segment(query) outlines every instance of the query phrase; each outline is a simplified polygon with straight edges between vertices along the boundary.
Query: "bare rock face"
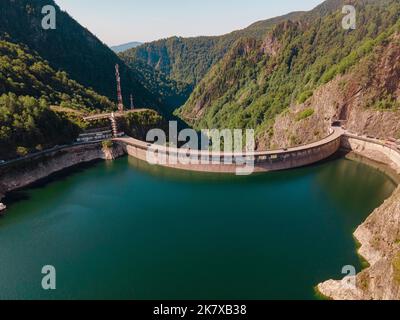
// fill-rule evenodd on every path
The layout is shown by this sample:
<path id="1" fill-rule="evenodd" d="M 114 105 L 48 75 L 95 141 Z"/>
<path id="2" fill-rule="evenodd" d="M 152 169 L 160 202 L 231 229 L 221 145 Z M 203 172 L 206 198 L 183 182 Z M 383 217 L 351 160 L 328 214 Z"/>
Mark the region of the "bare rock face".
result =
<path id="1" fill-rule="evenodd" d="M 107 160 L 114 160 L 120 157 L 124 154 L 124 151 L 121 145 L 117 144 L 113 144 L 112 148 L 104 147 L 102 149 L 103 154 L 102 159 Z"/>
<path id="2" fill-rule="evenodd" d="M 264 136 L 259 139 L 258 150 L 273 149 L 284 147 L 292 147 L 315 142 L 324 138 L 327 136 L 333 120 L 335 119 L 340 111 L 339 106 L 344 104 L 346 98 L 343 94 L 341 88 L 341 79 L 336 79 L 326 85 L 321 87 L 315 91 L 313 96 L 303 104 L 293 106 L 288 110 L 276 118 L 272 137 Z M 312 110 L 313 114 L 308 117 L 304 118 L 300 117 L 306 110 Z"/>
<path id="3" fill-rule="evenodd" d="M 277 55 L 281 49 L 281 45 L 277 39 L 272 35 L 274 34 L 269 33 L 264 40 L 261 46 L 261 51 L 263 54 L 267 54 L 273 57 Z"/>
<path id="4" fill-rule="evenodd" d="M 345 280 L 339 281 L 330 280 L 318 285 L 318 290 L 324 295 L 336 300 L 400 300 L 400 271 L 396 265 L 396 261 L 400 256 L 400 186 L 391 197 L 367 219 L 367 221 L 356 230 L 355 236 L 362 245 L 359 252 L 368 262 L 371 266 L 356 276 L 356 286 L 349 286 Z"/>

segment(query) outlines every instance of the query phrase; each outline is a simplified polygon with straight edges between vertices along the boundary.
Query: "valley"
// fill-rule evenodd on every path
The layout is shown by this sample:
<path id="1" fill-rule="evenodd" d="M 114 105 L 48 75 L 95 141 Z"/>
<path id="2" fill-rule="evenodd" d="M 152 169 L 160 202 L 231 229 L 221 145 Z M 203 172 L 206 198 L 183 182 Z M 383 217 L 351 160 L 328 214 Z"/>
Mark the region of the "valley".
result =
<path id="1" fill-rule="evenodd" d="M 400 4 L 398 0 L 327 0 L 309 11 L 297 11 L 251 24 L 246 28 L 218 36 L 183 37 L 175 36 L 146 43 L 132 42 L 110 48 L 53 0 L 4 0 L 0 4 L 0 199 L 7 207 L 0 203 L 0 210 L 7 213 L 0 222 L 1 254 L 31 267 L 36 267 L 34 262 L 52 257 L 66 270 L 68 258 L 83 262 L 72 250 L 64 256 L 41 244 L 47 234 L 53 237 L 55 247 L 67 244 L 82 254 L 96 245 L 83 234 L 90 234 L 108 249 L 123 248 L 115 253 L 122 264 L 110 265 L 104 252 L 94 250 L 103 268 L 112 268 L 114 276 L 96 270 L 106 280 L 99 286 L 110 287 L 109 293 L 93 291 L 94 278 L 89 278 L 86 289 L 80 292 L 72 273 L 91 272 L 79 265 L 66 277 L 71 281 L 67 290 L 56 294 L 57 298 L 75 297 L 160 299 L 207 298 L 207 289 L 214 288 L 214 298 L 271 299 L 275 295 L 280 298 L 315 299 L 314 286 L 326 297 L 336 299 L 400 299 L 399 265 L 400 233 L 398 176 L 400 171 Z M 231 177 L 237 167 L 197 163 L 151 166 L 146 162 L 151 145 L 146 136 L 154 128 L 169 134 L 168 121 L 178 121 L 177 128 L 195 129 L 194 135 L 211 130 L 250 130 L 254 132 L 253 177 Z M 49 298 L 46 294 L 33 287 L 23 291 L 23 281 L 33 281 L 27 274 L 21 278 L 17 290 L 9 295 L 11 283 L 5 280 L 19 278 L 12 270 L 1 274 L 0 298 Z M 213 140 L 203 149 L 191 148 L 175 151 L 182 141 L 174 141 L 174 136 L 162 145 L 161 154 L 184 154 L 189 160 L 207 153 L 206 160 L 220 159 L 228 153 L 209 155 Z M 267 283 L 262 267 L 278 276 L 271 286 L 260 286 L 254 277 L 240 273 L 240 268 L 250 271 L 249 262 L 261 264 L 254 274 Z M 340 279 L 340 264 L 357 266 L 356 288 L 349 288 L 335 278 Z M 49 4 L 55 8 L 58 27 L 52 31 L 41 28 L 42 7 Z M 356 29 L 342 28 L 344 5 L 354 5 L 357 20 Z M 206 267 L 203 261 L 214 259 L 215 278 L 208 278 L 196 265 Z M 360 253 L 371 265 L 365 269 L 356 255 L 356 247 L 351 235 L 356 228 L 355 236 L 361 243 Z M 89 247 L 77 249 L 80 243 L 68 240 L 72 230 L 78 230 Z M 211 249 L 213 239 L 228 260 L 211 250 L 211 258 L 203 251 L 198 240 Z M 27 231 L 36 214 L 45 233 L 38 235 Z M 103 236 L 107 215 L 115 214 L 114 201 L 118 210 L 117 218 L 122 224 L 112 223 Z M 10 252 L 19 251 L 28 241 L 37 245 L 28 257 Z M 155 269 L 157 265 L 170 272 L 179 289 L 174 293 L 171 281 Z M 152 222 L 159 233 L 153 244 L 139 226 L 151 231 Z M 290 274 L 290 253 L 294 254 L 301 277 Z M 226 244 L 228 240 L 248 255 L 234 257 Z M 114 277 L 119 284 L 125 276 L 137 290 L 127 286 L 110 286 Z M 230 292 L 224 289 L 233 274 L 240 279 Z M 215 226 L 199 223 L 202 214 L 209 218 L 217 217 Z M 13 242 L 17 233 L 28 232 L 25 241 Z M 269 264 L 269 259 L 279 262 L 282 273 Z M 58 204 L 39 200 L 51 196 L 59 200 Z M 170 240 L 162 225 L 167 225 L 174 233 Z M 275 231 L 282 227 L 288 236 L 285 240 Z M 192 288 L 187 285 L 195 274 L 199 275 Z M 208 204 L 192 205 L 203 196 Z M 190 249 L 189 265 L 181 260 Z M 134 194 L 140 206 L 134 206 L 129 201 Z M 262 234 L 258 219 L 271 235 Z M 228 263 L 236 267 L 224 276 Z M 130 266 L 138 273 L 133 275 L 122 265 Z M 93 272 L 93 255 L 86 261 Z M 270 199 L 271 207 L 259 200 L 264 197 Z M 248 206 L 252 208 L 247 219 L 243 213 Z M 164 209 L 170 214 L 172 220 L 165 221 Z M 178 198 L 182 200 L 175 208 L 171 201 Z M 172 262 L 164 253 L 172 249 Z M 155 193 L 160 199 L 154 202 L 149 195 Z M 299 208 L 286 203 L 288 196 Z M 107 238 L 120 233 L 109 245 Z M 188 192 L 192 188 L 198 192 L 198 198 Z M 274 237 L 283 242 L 274 248 Z M 297 246 L 299 252 L 293 253 L 290 245 Z M 301 255 L 310 258 L 301 265 Z M 224 229 L 224 221 L 228 221 L 231 229 Z M 314 243 L 319 238 L 326 248 Z M 229 143 L 223 137 L 218 146 Z M 54 218 L 55 230 L 48 228 Z M 190 277 L 179 277 L 175 270 Z M 128 225 L 138 233 L 131 235 Z M 287 221 L 297 221 L 299 228 Z M 70 229 L 64 229 L 63 218 Z M 332 249 L 327 258 L 322 254 Z M 156 259 L 150 252 L 161 254 Z M 198 262 L 195 253 L 204 260 Z"/>

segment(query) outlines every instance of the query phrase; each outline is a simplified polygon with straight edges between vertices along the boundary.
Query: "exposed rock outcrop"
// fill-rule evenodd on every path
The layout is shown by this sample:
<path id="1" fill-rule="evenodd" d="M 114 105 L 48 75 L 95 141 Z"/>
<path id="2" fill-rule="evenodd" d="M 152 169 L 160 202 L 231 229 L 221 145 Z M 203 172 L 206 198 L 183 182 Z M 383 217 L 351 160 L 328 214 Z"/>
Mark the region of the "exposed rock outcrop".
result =
<path id="1" fill-rule="evenodd" d="M 317 89 L 305 103 L 296 105 L 276 119 L 272 133 L 260 139 L 259 148 L 275 146 L 290 146 L 312 142 L 319 139 L 331 125 L 333 121 L 341 121 L 349 131 L 359 135 L 378 137 L 384 140 L 390 138 L 400 138 L 400 34 L 397 33 L 387 42 L 375 49 L 374 53 L 363 59 L 347 74 L 338 76 L 333 80 Z M 400 186 L 390 198 L 369 217 L 357 230 L 354 235 L 361 245 L 359 252 L 371 266 L 358 274 L 355 279 L 356 286 L 349 285 L 348 279 L 340 281 L 330 280 L 318 285 L 318 289 L 323 295 L 333 299 L 343 300 L 400 299 Z M 394 160 L 379 148 L 363 143 L 351 145 L 344 144 L 358 154 L 387 165 L 400 176 L 400 165 L 398 159 Z"/>
<path id="2" fill-rule="evenodd" d="M 333 80 L 315 90 L 312 96 L 302 104 L 293 105 L 290 109 L 276 118 L 272 133 L 267 133 L 259 138 L 258 149 L 268 149 L 272 147 L 289 147 L 319 140 L 326 132 L 331 125 L 333 121 L 340 120 L 345 123 L 348 130 L 355 133 L 384 138 L 400 138 L 400 33 L 395 33 L 389 41 L 381 45 L 372 53 L 355 66 L 350 73 L 338 76 Z M 312 110 L 312 115 L 303 118 L 298 116 L 308 110 Z"/>
<path id="3" fill-rule="evenodd" d="M 349 285 L 345 280 L 339 281 L 330 280 L 319 285 L 318 290 L 324 295 L 333 299 L 338 300 L 400 300 L 400 280 L 398 277 L 399 270 L 396 269 L 395 260 L 399 258 L 400 248 L 400 186 L 391 197 L 368 218 L 366 222 L 359 227 L 355 233 L 355 236 L 362 245 L 359 252 L 368 262 L 371 266 L 356 276 L 356 287 Z"/>
<path id="4" fill-rule="evenodd" d="M 374 211 L 370 217 L 357 229 L 354 235 L 361 245 L 358 253 L 365 258 L 371 266 L 353 278 L 353 285 L 349 284 L 348 279 L 340 281 L 330 280 L 318 285 L 318 289 L 323 295 L 336 300 L 400 300 L 400 187 L 398 187 L 391 197 L 385 201 L 385 203 Z M 379 148 L 367 143 L 353 143 L 352 147 L 354 152 L 363 156 L 374 159 L 389 166 L 400 176 L 400 162 L 398 158 L 389 156 L 383 152 L 379 153 Z M 344 143 L 347 147 L 351 144 L 345 138 Z"/>

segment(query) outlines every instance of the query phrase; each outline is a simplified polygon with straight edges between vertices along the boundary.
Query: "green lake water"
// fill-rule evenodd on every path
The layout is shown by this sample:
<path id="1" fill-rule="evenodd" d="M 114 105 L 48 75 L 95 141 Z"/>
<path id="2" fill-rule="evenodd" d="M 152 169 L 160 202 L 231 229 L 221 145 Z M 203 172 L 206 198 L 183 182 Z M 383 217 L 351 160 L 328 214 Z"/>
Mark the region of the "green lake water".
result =
<path id="1" fill-rule="evenodd" d="M 190 173 L 149 166 L 126 156 L 113 162 L 99 162 L 65 173 L 34 187 L 14 193 L 5 200 L 9 207 L 6 217 L 0 218 L 0 299 L 316 299 L 314 288 L 319 282 L 332 278 L 342 278 L 341 272 L 344 265 L 353 265 L 360 271 L 362 266 L 352 233 L 394 190 L 395 184 L 384 174 L 363 164 L 342 159 L 327 162 L 302 169 L 243 177 Z M 41 270 L 44 265 L 53 265 L 57 272 L 57 290 L 45 292 L 41 286 L 42 277 Z"/>

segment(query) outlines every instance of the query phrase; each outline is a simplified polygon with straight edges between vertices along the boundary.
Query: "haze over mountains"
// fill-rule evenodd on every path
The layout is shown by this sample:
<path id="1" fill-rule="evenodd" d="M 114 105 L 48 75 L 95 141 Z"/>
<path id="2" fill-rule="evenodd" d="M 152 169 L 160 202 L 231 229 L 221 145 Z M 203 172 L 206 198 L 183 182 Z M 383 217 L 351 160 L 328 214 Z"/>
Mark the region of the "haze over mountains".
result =
<path id="1" fill-rule="evenodd" d="M 143 44 L 140 42 L 129 42 L 129 43 L 113 46 L 109 47 L 116 53 L 119 53 L 127 50 L 133 48 L 137 47 Z"/>

